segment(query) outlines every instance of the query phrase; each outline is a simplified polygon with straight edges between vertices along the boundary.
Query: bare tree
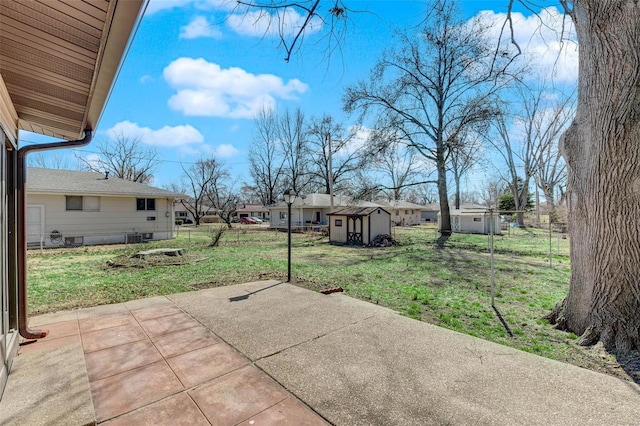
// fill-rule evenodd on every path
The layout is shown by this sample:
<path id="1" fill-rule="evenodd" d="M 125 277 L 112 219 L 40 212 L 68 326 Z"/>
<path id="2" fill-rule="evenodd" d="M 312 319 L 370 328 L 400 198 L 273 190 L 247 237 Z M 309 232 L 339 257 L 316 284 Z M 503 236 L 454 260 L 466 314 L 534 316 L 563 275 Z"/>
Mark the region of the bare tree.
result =
<path id="1" fill-rule="evenodd" d="M 483 145 L 482 140 L 476 132 L 472 132 L 468 129 L 464 129 L 455 140 L 449 141 L 450 152 L 449 163 L 449 168 L 454 180 L 454 205 L 456 209 L 460 209 L 461 197 L 461 179 L 471 171 L 482 159 L 482 151 Z"/>
<path id="2" fill-rule="evenodd" d="M 552 179 L 554 183 L 553 190 L 562 177 L 558 166 L 560 162 L 556 153 L 554 158 L 554 147 L 572 115 L 569 98 L 560 98 L 550 95 L 545 85 L 533 88 L 520 85 L 517 99 L 506 107 L 512 112 L 508 117 L 505 113 L 494 122 L 495 134 L 487 136 L 487 140 L 496 147 L 504 161 L 504 166 L 498 170 L 509 187 L 514 200 L 518 224 L 524 227 L 524 210 L 530 197 L 530 185 L 533 178 L 537 182 L 543 176 L 547 185 L 551 182 L 546 179 Z"/>
<path id="3" fill-rule="evenodd" d="M 552 214 L 558 204 L 563 202 L 566 183 L 566 164 L 560 152 L 558 145 L 560 138 L 575 114 L 575 97 L 573 93 L 568 96 L 564 96 L 555 90 L 556 99 L 553 104 L 548 110 L 546 117 L 540 117 L 536 125 L 540 134 L 540 148 L 535 159 L 536 165 L 536 173 L 534 177 L 537 186 L 541 189 L 550 208 Z"/>
<path id="4" fill-rule="evenodd" d="M 329 56 L 333 50 L 339 46 L 341 40 L 344 36 L 349 10 L 342 0 L 334 0 L 330 2 L 323 2 L 319 0 L 302 0 L 294 2 L 279 0 L 237 0 L 238 8 L 244 7 L 247 12 L 255 9 L 261 11 L 256 20 L 264 20 L 268 23 L 267 30 L 276 27 L 280 43 L 286 53 L 284 60 L 288 63 L 293 52 L 300 48 L 305 33 L 310 27 L 322 25 L 327 27 L 326 33 L 322 38 L 327 41 Z M 304 17 L 302 24 L 292 25 L 289 18 L 290 12 Z M 328 5 L 328 9 L 323 9 L 322 5 Z"/>
<path id="5" fill-rule="evenodd" d="M 112 139 L 104 139 L 96 144 L 98 155 L 97 157 L 91 156 L 84 157 L 74 152 L 74 154 L 80 163 L 82 168 L 89 171 L 104 173 L 108 172 L 113 176 L 130 181 L 149 184 L 153 182 L 153 173 L 159 162 L 157 148 L 150 146 L 145 146 L 140 137 L 129 136 L 121 133 Z"/>
<path id="6" fill-rule="evenodd" d="M 342 124 L 337 122 L 329 115 L 324 115 L 319 118 L 315 117 L 311 119 L 308 128 L 308 140 L 311 165 L 310 172 L 316 186 L 322 189 L 326 194 L 330 194 L 330 179 L 335 191 L 340 191 L 343 182 L 362 166 L 362 150 L 358 147 L 354 147 L 352 143 L 357 133 L 357 128 L 352 128 L 345 130 Z"/>
<path id="7" fill-rule="evenodd" d="M 494 121 L 495 135 L 486 137 L 495 146 L 497 151 L 502 157 L 504 161 L 504 167 L 494 164 L 498 173 L 506 184 L 513 199 L 513 208 L 516 212 L 516 222 L 520 227 L 524 227 L 524 211 L 530 196 L 529 190 L 531 179 L 535 172 L 535 159 L 539 148 L 532 133 L 531 121 L 524 117 L 525 131 L 514 139 L 510 126 L 511 122 L 505 114 L 500 116 Z"/>
<path id="8" fill-rule="evenodd" d="M 230 173 L 220 166 L 218 172 L 214 175 L 209 183 L 206 193 L 206 197 L 216 214 L 227 224 L 228 228 L 232 228 L 232 219 L 240 202 L 240 198 L 238 193 L 234 188 L 232 182 L 230 182 Z"/>
<path id="9" fill-rule="evenodd" d="M 262 109 L 254 121 L 255 125 L 252 144 L 249 151 L 250 173 L 254 181 L 255 192 L 263 205 L 268 206 L 276 203 L 284 190 L 284 173 L 285 157 L 281 149 L 278 119 L 272 110 Z"/>
<path id="10" fill-rule="evenodd" d="M 34 167 L 51 169 L 70 170 L 75 169 L 67 157 L 59 154 L 46 154 L 41 152 L 37 152 L 27 157 L 29 167 Z"/>
<path id="11" fill-rule="evenodd" d="M 439 198 L 437 192 L 433 184 L 418 184 L 420 185 L 413 186 L 409 189 L 406 197 L 408 201 L 423 205 L 437 203 Z"/>
<path id="12" fill-rule="evenodd" d="M 497 83 L 505 65 L 509 62 L 508 55 L 496 59 L 494 46 L 486 39 L 487 27 L 479 18 L 468 22 L 459 22 L 452 2 L 438 0 L 433 3 L 432 12 L 427 18 L 424 29 L 418 36 L 400 35 L 400 46 L 394 50 L 387 52 L 374 68 L 368 81 L 359 83 L 348 88 L 343 98 L 346 112 L 376 113 L 378 120 L 389 124 L 392 129 L 400 133 L 407 145 L 414 148 L 426 159 L 433 163 L 437 171 L 437 181 L 441 213 L 440 231 L 445 235 L 451 232 L 447 185 L 447 165 L 451 151 L 449 141 L 454 141 L 465 129 L 491 119 L 494 115 L 493 98 L 499 87 Z"/>
<path id="13" fill-rule="evenodd" d="M 408 188 L 416 183 L 416 179 L 421 176 L 425 166 L 418 161 L 419 155 L 415 149 L 400 140 L 397 132 L 389 132 L 382 129 L 371 133 L 371 139 L 382 139 L 373 143 L 373 147 L 381 147 L 373 152 L 369 152 L 367 155 L 371 160 L 369 167 L 380 173 L 390 184 L 381 188 L 389 200 L 402 200 Z"/>
<path id="14" fill-rule="evenodd" d="M 309 147 L 307 139 L 304 113 L 299 109 L 292 113 L 288 110 L 278 116 L 278 134 L 285 160 L 283 168 L 284 176 L 284 186 L 291 188 L 300 194 L 310 185 L 312 178 L 309 168 Z"/>
<path id="15" fill-rule="evenodd" d="M 200 225 L 201 219 L 205 216 L 216 212 L 213 205 L 210 201 L 209 196 L 211 189 L 212 182 L 218 180 L 226 172 L 218 161 L 214 158 L 202 159 L 198 161 L 187 168 L 182 164 L 181 166 L 183 171 L 182 182 L 182 186 L 178 192 L 188 196 L 179 201 L 193 217 L 195 221 L 195 225 Z"/>

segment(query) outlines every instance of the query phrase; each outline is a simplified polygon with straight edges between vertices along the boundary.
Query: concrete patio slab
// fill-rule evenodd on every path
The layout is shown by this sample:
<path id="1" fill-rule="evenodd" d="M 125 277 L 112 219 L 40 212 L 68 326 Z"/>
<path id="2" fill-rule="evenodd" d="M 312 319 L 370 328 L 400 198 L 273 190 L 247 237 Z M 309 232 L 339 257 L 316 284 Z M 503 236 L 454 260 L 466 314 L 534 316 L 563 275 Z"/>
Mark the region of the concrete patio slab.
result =
<path id="1" fill-rule="evenodd" d="M 229 295 L 247 290 L 243 285 L 170 296 L 178 305 L 251 359 L 261 368 L 326 419 L 337 425 L 527 424 L 636 425 L 640 416 L 640 388 L 634 383 L 530 354 L 400 316 L 393 311 L 339 294 L 323 295 L 286 284 L 279 284 L 258 292 L 238 301 L 229 301 Z"/>
<path id="2" fill-rule="evenodd" d="M 560 425 L 637 425 L 640 418 L 640 387 L 634 383 L 530 354 L 400 316 L 393 311 L 337 293 L 324 295 L 290 285 L 271 281 L 244 284 L 156 298 L 33 319 L 52 328 L 51 339 L 21 347 L 0 405 L 0 424 L 40 425 L 109 423 L 118 424 L 157 424 L 163 415 L 172 416 L 172 424 L 265 424 L 320 425 L 328 421 L 337 425 L 491 425 L 495 424 Z M 143 334 L 126 346 L 131 337 L 120 328 L 136 325 Z M 94 352 L 85 351 L 95 333 L 105 334 Z"/>
<path id="3" fill-rule="evenodd" d="M 50 351 L 41 351 L 22 354 L 16 358 L 0 404 L 0 425 L 36 425 L 95 425 L 95 415 L 89 387 L 89 383 L 84 365 L 84 357 L 82 348 L 79 342 L 59 347 Z"/>
<path id="4" fill-rule="evenodd" d="M 237 285 L 169 296 L 174 302 L 193 317 L 252 360 L 256 360 L 323 335 L 334 330 L 353 324 L 373 315 L 370 304 L 349 297 L 330 299 L 324 295 L 287 284 L 267 282 Z M 244 295 L 248 295 L 247 299 L 238 299 Z"/>

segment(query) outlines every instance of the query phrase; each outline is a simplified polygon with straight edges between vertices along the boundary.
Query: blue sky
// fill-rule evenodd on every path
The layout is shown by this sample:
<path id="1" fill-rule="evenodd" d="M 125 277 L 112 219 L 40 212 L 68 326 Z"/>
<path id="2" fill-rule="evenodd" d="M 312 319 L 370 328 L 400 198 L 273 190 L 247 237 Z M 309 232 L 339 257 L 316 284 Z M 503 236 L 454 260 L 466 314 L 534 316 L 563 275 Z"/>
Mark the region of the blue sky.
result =
<path id="1" fill-rule="evenodd" d="M 222 0 L 151 0 L 137 32 L 101 120 L 96 138 L 104 138 L 118 133 L 140 136 L 144 143 L 157 146 L 162 161 L 155 173 L 154 186 L 164 186 L 179 180 L 181 174 L 180 163 L 188 164 L 213 155 L 230 168 L 238 183 L 249 182 L 247 153 L 252 142 L 253 116 L 264 105 L 280 110 L 300 107 L 307 116 L 330 114 L 348 126 L 356 119 L 344 115 L 341 109 L 341 99 L 344 87 L 366 77 L 382 50 L 389 45 L 394 29 L 415 27 L 423 20 L 426 6 L 424 1 L 346 1 L 348 7 L 362 12 L 350 13 L 344 37 L 331 55 L 327 55 L 326 28 L 318 24 L 305 36 L 301 49 L 295 52 L 288 64 L 283 60 L 285 53 L 278 45 L 278 40 L 266 30 L 265 20 L 235 13 L 229 3 Z M 572 85 L 577 75 L 577 49 L 574 45 L 565 55 L 557 56 L 556 34 L 545 27 L 541 36 L 531 37 L 540 28 L 538 20 L 530 14 L 516 17 L 516 33 L 527 50 L 539 56 L 535 63 L 553 66 L 557 78 Z M 483 11 L 489 19 L 502 23 L 507 0 L 483 1 L 466 0 L 460 3 L 466 18 Z M 86 157 L 96 154 L 90 146 L 76 153 Z M 55 155 L 65 155 L 75 164 L 72 153 L 59 151 Z M 27 133 L 23 138 L 27 141 L 38 139 Z M 293 22 L 301 17 L 291 16 Z"/>

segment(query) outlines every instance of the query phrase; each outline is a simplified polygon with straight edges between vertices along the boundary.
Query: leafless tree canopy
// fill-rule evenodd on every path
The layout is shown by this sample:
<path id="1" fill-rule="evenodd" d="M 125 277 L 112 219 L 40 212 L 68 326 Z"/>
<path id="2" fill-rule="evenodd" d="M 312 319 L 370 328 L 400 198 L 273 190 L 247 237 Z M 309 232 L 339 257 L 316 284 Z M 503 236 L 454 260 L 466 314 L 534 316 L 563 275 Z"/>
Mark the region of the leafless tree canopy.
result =
<path id="1" fill-rule="evenodd" d="M 27 157 L 28 162 L 30 167 L 34 167 L 51 169 L 72 170 L 76 168 L 67 158 L 59 154 L 48 155 L 44 153 L 40 152 L 36 152 Z"/>
<path id="2" fill-rule="evenodd" d="M 305 37 L 305 32 L 311 27 L 320 25 L 325 28 L 320 38 L 326 43 L 329 56 L 335 49 L 339 48 L 340 43 L 345 36 L 347 24 L 351 11 L 342 0 L 323 1 L 319 0 L 301 0 L 293 2 L 285 0 L 266 0 L 262 1 L 242 0 L 237 0 L 237 8 L 245 11 L 260 10 L 259 19 L 266 19 L 269 23 L 268 28 L 276 27 L 281 46 L 285 51 L 285 62 L 289 61 L 293 53 L 299 50 Z M 291 12 L 305 18 L 300 25 L 294 27 L 289 16 Z"/>
<path id="3" fill-rule="evenodd" d="M 182 180 L 182 185 L 178 188 L 173 188 L 173 190 L 186 196 L 179 201 L 184 207 L 194 218 L 196 225 L 199 225 L 204 216 L 216 214 L 216 210 L 211 200 L 214 184 L 228 177 L 228 171 L 214 158 L 203 158 L 188 167 L 181 165 L 183 171 Z"/>
<path id="4" fill-rule="evenodd" d="M 130 136 L 121 134 L 112 139 L 103 139 L 95 145 L 98 151 L 97 157 L 74 154 L 80 163 L 82 168 L 89 171 L 104 173 L 108 172 L 113 176 L 130 181 L 148 184 L 153 183 L 153 173 L 160 162 L 158 158 L 158 153 L 155 147 L 145 145 L 139 137 Z"/>
<path id="5" fill-rule="evenodd" d="M 321 118 L 316 117 L 312 118 L 307 128 L 311 165 L 310 170 L 315 186 L 325 193 L 330 193 L 330 180 L 332 180 L 333 190 L 339 192 L 345 187 L 344 183 L 357 170 L 363 166 L 362 149 L 351 145 L 357 133 L 357 127 L 345 130 L 342 124 L 335 121 L 332 116 L 324 114 Z"/>
<path id="6" fill-rule="evenodd" d="M 447 165 L 452 152 L 451 145 L 468 128 L 490 120 L 496 115 L 495 96 L 502 87 L 505 67 L 511 62 L 507 55 L 496 59 L 495 47 L 487 37 L 487 27 L 479 18 L 466 23 L 460 20 L 452 2 L 436 1 L 433 5 L 433 12 L 426 21 L 423 30 L 417 35 L 399 34 L 399 47 L 385 53 L 372 71 L 369 79 L 347 88 L 343 99 L 346 112 L 359 112 L 363 115 L 373 115 L 380 128 L 386 127 L 401 135 L 400 139 L 434 164 L 436 169 L 441 208 L 441 229 L 443 233 L 451 233 L 447 187 Z"/>

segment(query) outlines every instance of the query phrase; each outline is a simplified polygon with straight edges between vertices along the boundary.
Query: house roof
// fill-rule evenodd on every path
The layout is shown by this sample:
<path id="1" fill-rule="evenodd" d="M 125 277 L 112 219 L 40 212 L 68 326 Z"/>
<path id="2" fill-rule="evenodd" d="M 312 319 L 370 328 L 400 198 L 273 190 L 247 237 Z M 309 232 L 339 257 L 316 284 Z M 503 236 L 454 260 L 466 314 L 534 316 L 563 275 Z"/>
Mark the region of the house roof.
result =
<path id="1" fill-rule="evenodd" d="M 335 210 L 327 214 L 330 216 L 334 216 L 338 215 L 345 216 L 367 216 L 379 209 L 383 211 L 388 214 L 390 213 L 380 206 L 374 207 L 348 207 L 340 209 Z"/>
<path id="2" fill-rule="evenodd" d="M 81 139 L 85 129 L 95 130 L 109 95 L 133 31 L 139 21 L 144 0 L 108 0 L 74 1 L 52 0 L 43 1 L 23 0 L 0 0 L 0 75 L 13 106 L 11 122 L 17 121 L 18 128 L 66 140 Z"/>
<path id="3" fill-rule="evenodd" d="M 402 200 L 394 200 L 390 201 L 384 200 L 376 200 L 375 203 L 385 207 L 389 207 L 395 209 L 416 209 L 421 210 L 425 208 L 425 206 L 420 205 L 406 201 Z"/>
<path id="4" fill-rule="evenodd" d="M 252 204 L 246 204 L 241 207 L 237 207 L 236 211 L 249 212 L 267 212 L 268 210 L 267 208 L 262 205 Z"/>
<path id="5" fill-rule="evenodd" d="M 292 205 L 295 208 L 331 208 L 331 200 L 329 194 L 321 194 L 313 193 L 297 197 Z M 333 207 L 346 207 L 350 206 L 369 207 L 380 207 L 378 204 L 370 202 L 355 200 L 349 197 L 340 195 L 334 195 Z M 286 208 L 287 204 L 283 201 L 276 204 L 271 208 Z"/>
<path id="6" fill-rule="evenodd" d="M 437 203 L 430 203 L 423 206 L 422 205 L 422 210 L 425 211 L 440 211 L 440 205 Z"/>
<path id="7" fill-rule="evenodd" d="M 118 196 L 175 198 L 181 195 L 167 190 L 166 190 L 135 182 L 128 181 L 115 177 L 110 177 L 106 180 L 104 175 L 100 173 L 79 171 L 37 168 L 27 168 L 27 193 L 49 194 Z"/>

